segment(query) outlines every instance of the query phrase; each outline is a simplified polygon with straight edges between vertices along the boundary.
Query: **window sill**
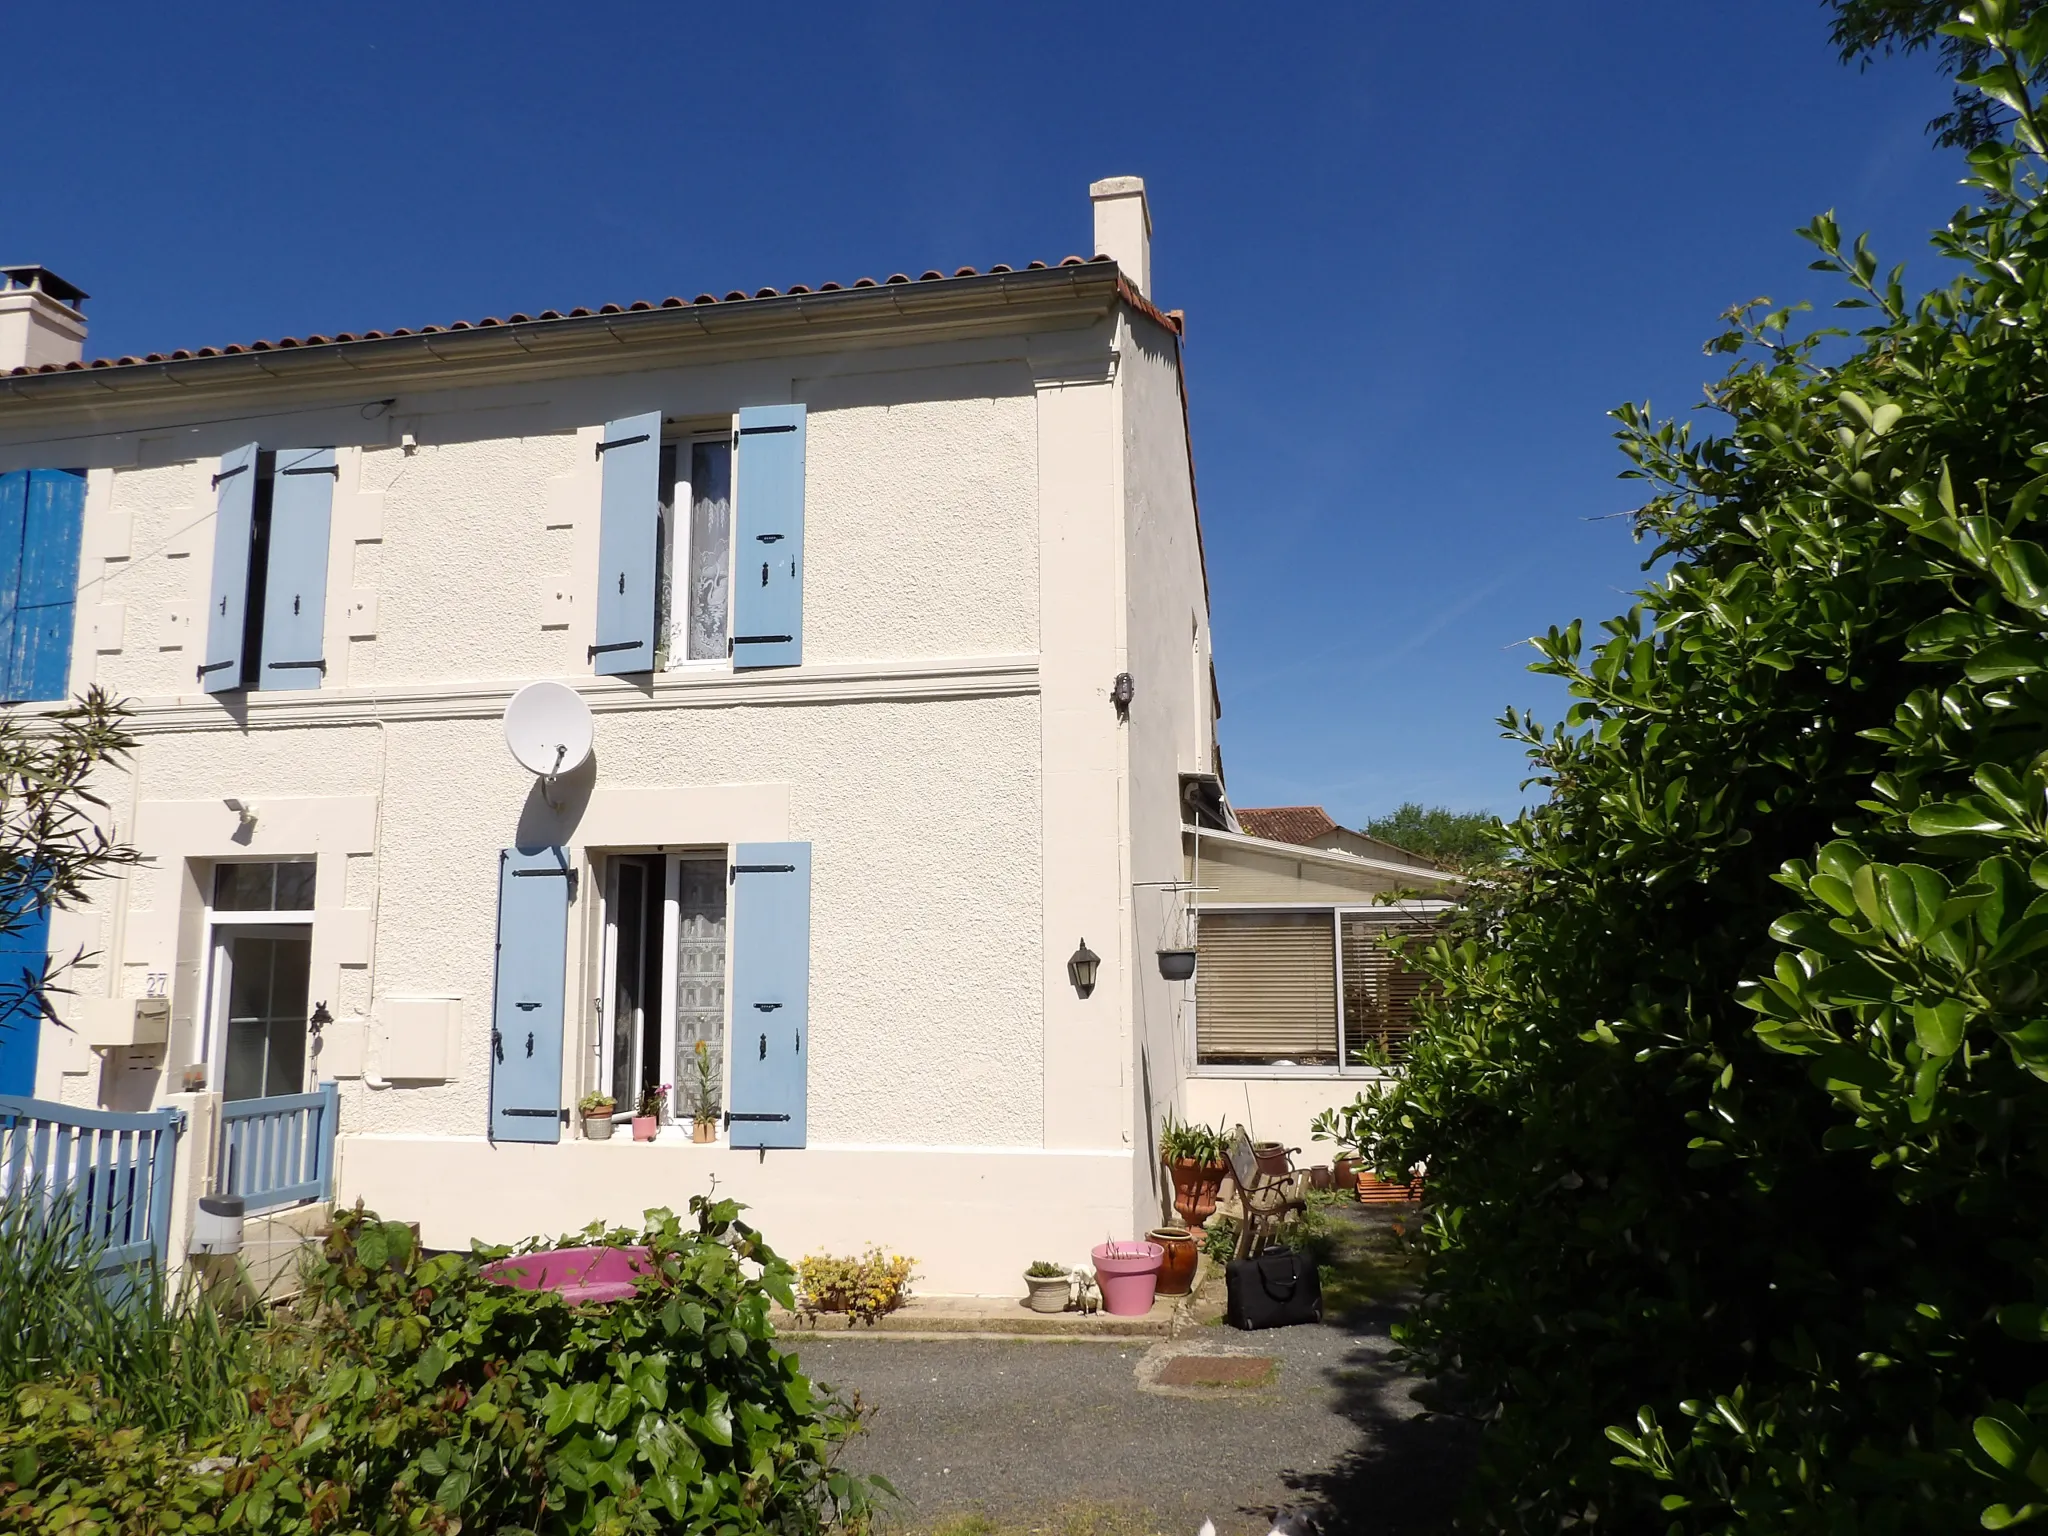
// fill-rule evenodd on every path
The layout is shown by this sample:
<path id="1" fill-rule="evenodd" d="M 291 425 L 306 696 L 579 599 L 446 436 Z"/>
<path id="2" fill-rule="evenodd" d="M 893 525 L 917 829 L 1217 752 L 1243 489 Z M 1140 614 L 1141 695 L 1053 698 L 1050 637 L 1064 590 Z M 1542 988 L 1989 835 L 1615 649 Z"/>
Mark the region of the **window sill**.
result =
<path id="1" fill-rule="evenodd" d="M 1396 1075 L 1398 1071 L 1365 1066 L 1340 1067 L 1335 1065 L 1307 1066 L 1205 1064 L 1195 1065 L 1187 1074 L 1192 1078 L 1212 1079 L 1377 1081 Z"/>

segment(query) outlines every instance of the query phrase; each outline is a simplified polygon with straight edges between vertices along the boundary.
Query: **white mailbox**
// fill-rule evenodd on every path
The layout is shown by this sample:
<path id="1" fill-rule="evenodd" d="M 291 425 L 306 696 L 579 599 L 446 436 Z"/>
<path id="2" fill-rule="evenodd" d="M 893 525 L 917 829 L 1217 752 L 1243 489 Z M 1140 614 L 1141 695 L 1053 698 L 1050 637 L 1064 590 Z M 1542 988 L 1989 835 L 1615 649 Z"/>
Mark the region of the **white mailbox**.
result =
<path id="1" fill-rule="evenodd" d="M 165 1044 L 168 1037 L 170 1006 L 168 998 L 111 998 L 82 996 L 58 1001 L 57 1012 L 89 1047 L 102 1049 Z"/>
<path id="2" fill-rule="evenodd" d="M 373 1041 L 369 1069 L 385 1079 L 450 1081 L 459 1075 L 462 1000 L 455 996 L 388 996 L 377 999 L 373 1006 Z"/>

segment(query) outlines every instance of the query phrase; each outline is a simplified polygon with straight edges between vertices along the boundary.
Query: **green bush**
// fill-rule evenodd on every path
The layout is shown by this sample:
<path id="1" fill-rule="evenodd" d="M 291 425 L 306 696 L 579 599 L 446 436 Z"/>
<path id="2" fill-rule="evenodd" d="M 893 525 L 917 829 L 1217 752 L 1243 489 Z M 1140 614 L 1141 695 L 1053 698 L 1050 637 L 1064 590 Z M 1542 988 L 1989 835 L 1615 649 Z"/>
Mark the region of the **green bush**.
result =
<path id="1" fill-rule="evenodd" d="M 573 1309 L 552 1293 L 515 1290 L 483 1279 L 481 1265 L 503 1250 L 423 1257 L 406 1227 L 357 1212 L 339 1217 L 293 1314 L 255 1336 L 259 1349 L 241 1380 L 249 1411 L 243 1423 L 221 1434 L 180 1436 L 131 1424 L 127 1404 L 90 1379 L 23 1386 L 0 1412 L 0 1526 L 46 1531 L 271 1530 L 638 1532 L 805 1533 L 865 1517 L 873 1486 L 833 1465 L 855 1415 L 819 1393 L 772 1341 L 769 1301 L 792 1302 L 789 1270 L 739 1218 L 736 1204 L 694 1199 L 694 1227 L 656 1210 L 643 1231 L 593 1229 L 565 1242 L 645 1245 L 654 1268 L 632 1300 Z"/>
<path id="2" fill-rule="evenodd" d="M 1790 314 L 1746 306 L 1712 347 L 1736 360 L 1708 398 L 1728 427 L 1707 437 L 1625 407 L 1621 439 L 1651 497 L 1635 516 L 1665 573 L 1586 656 L 1577 624 L 1536 642 L 1575 700 L 1554 732 L 1511 714 L 1550 798 L 1508 829 L 1508 858 L 1421 962 L 1439 984 L 1401 1079 L 1345 1117 L 1383 1177 L 1427 1160 L 1426 1296 L 1405 1344 L 1489 1421 L 1477 1518 L 1499 1527 L 1887 1533 L 1992 1528 L 2048 1513 L 2048 894 L 2048 206 L 2031 175 L 2043 146 L 2029 88 L 2048 55 L 2048 12 L 2015 31 L 1992 0 L 1966 26 L 1992 61 L 1976 82 L 2015 110 L 2019 140 L 1971 156 L 1984 207 L 1962 211 L 1935 240 L 1953 281 L 1916 302 L 1828 217 L 1804 231 L 1871 322 L 1858 336 L 1792 333 Z"/>

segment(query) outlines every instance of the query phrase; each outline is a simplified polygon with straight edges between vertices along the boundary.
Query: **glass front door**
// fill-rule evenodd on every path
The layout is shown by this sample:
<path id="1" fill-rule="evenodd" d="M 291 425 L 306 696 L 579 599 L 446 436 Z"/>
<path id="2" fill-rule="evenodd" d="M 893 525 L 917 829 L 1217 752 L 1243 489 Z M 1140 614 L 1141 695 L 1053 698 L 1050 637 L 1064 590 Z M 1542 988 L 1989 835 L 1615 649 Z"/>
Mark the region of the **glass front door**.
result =
<path id="1" fill-rule="evenodd" d="M 215 927 L 215 1017 L 222 1034 L 222 1089 L 225 1100 L 239 1100 L 305 1092 L 311 925 L 268 925 L 249 929 Z"/>

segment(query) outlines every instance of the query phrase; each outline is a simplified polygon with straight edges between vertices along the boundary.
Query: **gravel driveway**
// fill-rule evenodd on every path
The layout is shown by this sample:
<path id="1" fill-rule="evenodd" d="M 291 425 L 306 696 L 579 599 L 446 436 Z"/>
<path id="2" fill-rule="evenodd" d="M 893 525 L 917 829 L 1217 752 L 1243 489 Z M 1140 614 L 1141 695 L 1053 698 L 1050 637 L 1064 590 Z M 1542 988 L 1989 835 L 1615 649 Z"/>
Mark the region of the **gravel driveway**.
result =
<path id="1" fill-rule="evenodd" d="M 1366 1307 L 1336 1324 L 1248 1334 L 1220 1326 L 1198 1328 L 1178 1341 L 911 1340 L 855 1333 L 804 1340 L 798 1351 L 809 1374 L 859 1396 L 873 1415 L 849 1458 L 854 1470 L 885 1474 L 905 1498 L 887 1524 L 918 1528 L 973 1510 L 1002 1526 L 1043 1527 L 1063 1506 L 1115 1505 L 1169 1536 L 1193 1536 L 1204 1518 L 1213 1518 L 1221 1536 L 1263 1532 L 1278 1508 L 1310 1509 L 1326 1536 L 1421 1532 L 1441 1528 L 1459 1491 L 1469 1444 L 1463 1425 L 1425 1412 L 1412 1396 L 1413 1381 L 1389 1366 L 1391 1306 Z M 1270 1383 L 1249 1389 L 1174 1389 L 1153 1382 L 1167 1359 L 1189 1353 L 1264 1356 L 1276 1362 Z"/>

